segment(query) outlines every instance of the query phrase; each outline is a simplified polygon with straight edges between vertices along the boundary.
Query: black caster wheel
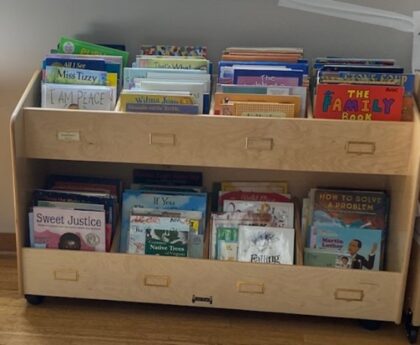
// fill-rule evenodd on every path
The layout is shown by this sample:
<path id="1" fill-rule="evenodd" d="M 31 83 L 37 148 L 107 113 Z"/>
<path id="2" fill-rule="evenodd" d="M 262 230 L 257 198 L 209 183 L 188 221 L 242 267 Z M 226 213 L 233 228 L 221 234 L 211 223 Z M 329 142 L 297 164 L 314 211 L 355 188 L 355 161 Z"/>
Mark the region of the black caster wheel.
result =
<path id="1" fill-rule="evenodd" d="M 34 305 L 38 305 L 42 303 L 43 302 L 45 297 L 44 296 L 34 295 L 25 295 L 25 298 L 29 304 Z"/>
<path id="2" fill-rule="evenodd" d="M 381 322 L 376 320 L 359 320 L 359 323 L 361 327 L 367 330 L 374 331 L 374 330 L 378 330 L 381 326 Z"/>
<path id="3" fill-rule="evenodd" d="M 408 310 L 405 315 L 405 328 L 406 334 L 410 344 L 412 344 L 416 343 L 418 335 L 418 330 L 419 328 L 412 325 L 412 311 L 410 310 Z"/>

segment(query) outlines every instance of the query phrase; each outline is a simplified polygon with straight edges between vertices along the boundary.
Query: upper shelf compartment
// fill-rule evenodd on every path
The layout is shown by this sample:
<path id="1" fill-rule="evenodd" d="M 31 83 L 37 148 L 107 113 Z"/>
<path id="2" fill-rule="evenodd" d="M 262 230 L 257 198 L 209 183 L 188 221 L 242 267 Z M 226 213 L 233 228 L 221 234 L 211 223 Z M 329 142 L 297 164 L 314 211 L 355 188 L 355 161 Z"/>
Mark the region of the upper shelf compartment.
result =
<path id="1" fill-rule="evenodd" d="M 412 146 L 414 122 L 363 122 L 334 120 L 252 118 L 243 118 L 219 116 L 169 115 L 156 115 L 110 112 L 71 110 L 54 110 L 30 107 L 23 108 L 25 157 L 32 158 L 89 161 L 202 166 L 300 171 L 309 171 L 401 175 L 407 175 Z M 40 86 L 34 78 L 25 95 L 36 94 L 34 89 Z M 29 104 L 28 100 L 19 104 Z"/>

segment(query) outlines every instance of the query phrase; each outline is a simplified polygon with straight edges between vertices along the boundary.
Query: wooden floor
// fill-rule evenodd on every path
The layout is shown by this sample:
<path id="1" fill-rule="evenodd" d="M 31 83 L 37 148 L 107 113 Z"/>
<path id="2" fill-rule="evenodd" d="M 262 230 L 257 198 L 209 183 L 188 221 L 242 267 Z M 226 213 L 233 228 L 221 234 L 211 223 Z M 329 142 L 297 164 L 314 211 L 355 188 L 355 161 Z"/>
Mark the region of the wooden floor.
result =
<path id="1" fill-rule="evenodd" d="M 389 345 L 408 344 L 402 327 L 391 323 L 384 323 L 381 329 L 374 331 L 363 330 L 355 320 L 327 318 L 235 311 L 116 302 L 57 298 L 48 298 L 39 306 L 28 305 L 25 299 L 18 296 L 17 287 L 16 260 L 14 256 L 0 255 L 0 345 L 36 345 L 40 344 L 81 345 L 106 344 L 191 345 L 201 344 L 264 345 L 268 344 L 285 345 L 297 345 L 301 344 L 314 345 L 367 345 L 374 344 Z"/>

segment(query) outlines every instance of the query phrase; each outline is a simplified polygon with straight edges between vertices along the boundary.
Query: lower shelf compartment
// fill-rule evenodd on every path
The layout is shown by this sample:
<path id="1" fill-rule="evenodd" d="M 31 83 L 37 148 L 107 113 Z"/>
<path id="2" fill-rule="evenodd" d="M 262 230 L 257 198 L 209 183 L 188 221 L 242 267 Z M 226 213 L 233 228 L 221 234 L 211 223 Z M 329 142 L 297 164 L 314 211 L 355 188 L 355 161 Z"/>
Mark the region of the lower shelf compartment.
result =
<path id="1" fill-rule="evenodd" d="M 130 254 L 81 252 L 24 248 L 22 252 L 23 282 L 23 294 L 153 303 L 260 311 L 367 319 L 400 322 L 403 275 L 395 272 L 377 272 L 280 265 L 271 265 L 166 257 L 128 255 Z"/>

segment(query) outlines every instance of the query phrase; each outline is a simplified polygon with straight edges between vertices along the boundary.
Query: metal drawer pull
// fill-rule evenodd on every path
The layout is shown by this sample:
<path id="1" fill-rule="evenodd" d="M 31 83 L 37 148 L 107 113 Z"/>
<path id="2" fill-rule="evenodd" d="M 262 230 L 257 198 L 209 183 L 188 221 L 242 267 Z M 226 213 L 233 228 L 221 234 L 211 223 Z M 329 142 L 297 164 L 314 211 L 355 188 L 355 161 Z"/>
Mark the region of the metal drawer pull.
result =
<path id="1" fill-rule="evenodd" d="M 260 294 L 264 294 L 264 283 L 254 283 L 242 282 L 238 282 L 237 284 L 237 288 L 238 292 L 243 293 Z"/>
<path id="2" fill-rule="evenodd" d="M 353 301 L 362 301 L 364 297 L 364 291 L 362 290 L 348 289 L 336 289 L 334 296 L 336 300 Z"/>
<path id="3" fill-rule="evenodd" d="M 364 142 L 349 141 L 346 145 L 346 152 L 350 154 L 374 154 L 376 150 L 376 144 L 373 142 Z"/>
<path id="4" fill-rule="evenodd" d="M 149 144 L 152 145 L 165 145 L 174 146 L 175 144 L 176 135 L 175 134 L 155 133 L 149 133 Z"/>
<path id="5" fill-rule="evenodd" d="M 79 279 L 79 274 L 77 270 L 73 270 L 69 269 L 70 270 L 55 270 L 54 273 L 54 278 L 55 280 L 70 281 L 78 281 Z"/>
<path id="6" fill-rule="evenodd" d="M 273 145 L 274 143 L 273 138 L 268 138 L 250 137 L 246 137 L 245 149 L 250 150 L 264 150 L 269 151 L 273 150 Z"/>
<path id="7" fill-rule="evenodd" d="M 170 283 L 170 277 L 168 276 L 150 275 L 146 275 L 144 279 L 144 285 L 147 286 L 165 287 L 169 287 Z"/>

